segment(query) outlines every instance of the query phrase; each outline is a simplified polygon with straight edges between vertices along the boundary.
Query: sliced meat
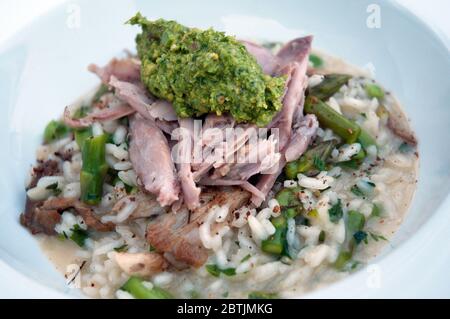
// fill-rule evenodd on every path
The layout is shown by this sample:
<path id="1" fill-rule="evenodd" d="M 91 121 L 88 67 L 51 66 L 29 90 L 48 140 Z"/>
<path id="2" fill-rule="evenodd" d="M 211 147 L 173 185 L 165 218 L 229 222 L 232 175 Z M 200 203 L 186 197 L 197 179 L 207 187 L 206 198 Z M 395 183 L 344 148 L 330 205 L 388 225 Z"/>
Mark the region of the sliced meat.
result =
<path id="1" fill-rule="evenodd" d="M 170 122 L 171 121 L 177 121 L 178 117 L 173 106 L 170 102 L 163 100 L 156 100 L 150 105 L 149 112 L 151 116 L 155 119 L 157 119 Z"/>
<path id="2" fill-rule="evenodd" d="M 412 146 L 417 146 L 417 139 L 415 134 L 409 126 L 408 120 L 404 114 L 400 110 L 395 112 L 390 112 L 388 120 L 388 128 L 396 135 Z"/>
<path id="3" fill-rule="evenodd" d="M 166 206 L 170 205 L 179 199 L 178 195 L 180 190 L 176 175 L 174 164 L 172 160 L 168 142 L 161 130 L 157 127 L 153 121 L 144 119 L 141 115 L 135 115 L 131 120 L 130 126 L 131 132 L 131 139 L 129 152 L 131 161 L 138 176 L 145 189 L 149 192 L 156 195 L 158 201 L 162 206 Z"/>
<path id="4" fill-rule="evenodd" d="M 210 153 L 194 173 L 194 180 L 198 181 L 208 173 L 211 168 L 215 168 L 220 171 L 223 176 L 231 169 L 232 163 L 236 163 L 236 154 L 241 148 L 245 146 L 247 142 L 253 134 L 257 134 L 256 127 L 253 125 L 238 125 L 228 136 L 224 134 L 225 140 L 215 146 L 214 152 Z M 218 159 L 216 156 L 216 152 L 221 155 Z"/>
<path id="5" fill-rule="evenodd" d="M 40 178 L 44 176 L 54 176 L 62 174 L 58 162 L 54 160 L 47 160 L 45 161 L 40 163 L 32 168 L 32 178 L 27 188 L 28 189 L 32 188 L 36 186 Z"/>
<path id="6" fill-rule="evenodd" d="M 157 202 L 156 197 L 150 194 L 145 194 L 140 192 L 133 195 L 129 195 L 122 198 L 114 205 L 112 209 L 111 214 L 116 215 L 125 208 L 125 206 L 131 203 L 137 204 L 136 208 L 134 209 L 132 214 L 126 219 L 127 221 L 142 218 L 146 218 L 164 213 L 168 210 L 162 206 Z"/>
<path id="7" fill-rule="evenodd" d="M 119 79 L 114 76 L 112 76 L 109 83 L 115 90 L 116 96 L 123 101 L 127 103 L 133 108 L 142 116 L 147 119 L 154 119 L 150 114 L 148 108 L 150 104 L 154 102 L 154 99 L 148 95 L 145 89 L 142 85 L 134 83 L 119 80 Z"/>
<path id="8" fill-rule="evenodd" d="M 114 229 L 114 225 L 111 223 L 102 223 L 95 213 L 91 207 L 84 203 L 74 198 L 52 198 L 54 199 L 49 199 L 43 202 L 42 206 L 38 206 L 38 208 L 48 211 L 56 211 L 60 213 L 70 208 L 73 208 L 75 212 L 81 216 L 88 227 L 100 232 L 106 232 L 110 231 Z"/>
<path id="9" fill-rule="evenodd" d="M 115 254 L 115 259 L 120 268 L 126 273 L 131 276 L 148 277 L 164 270 L 169 266 L 167 262 L 162 255 L 154 252 L 132 253 L 123 252 L 119 252 Z"/>
<path id="10" fill-rule="evenodd" d="M 176 114 L 170 102 L 158 101 L 148 94 L 146 90 L 142 85 L 118 80 L 118 79 L 112 76 L 109 84 L 115 88 L 115 95 L 128 104 L 139 114 L 146 119 L 154 121 L 158 127 L 166 133 L 171 134 L 173 129 L 178 125 L 166 120 L 169 118 L 175 118 Z M 169 108 L 164 111 L 163 107 Z M 154 110 L 152 105 L 156 105 Z"/>
<path id="11" fill-rule="evenodd" d="M 269 75 L 273 75 L 277 69 L 279 69 L 281 62 L 279 57 L 272 54 L 270 50 L 262 46 L 249 41 L 241 40 L 239 41 L 244 44 L 247 50 L 257 61 L 263 70 L 263 72 Z"/>
<path id="12" fill-rule="evenodd" d="M 202 153 L 209 154 L 204 160 L 199 163 L 195 162 L 191 165 L 194 171 L 194 180 L 197 181 L 209 171 L 213 167 L 215 160 L 214 153 L 215 155 L 215 150 L 224 149 L 225 147 L 225 141 L 227 129 L 234 127 L 235 121 L 233 117 L 229 115 L 217 116 L 216 114 L 210 113 L 205 119 L 202 129 L 202 138 L 195 147 L 198 147 L 202 149 Z"/>
<path id="13" fill-rule="evenodd" d="M 66 107 L 64 113 L 64 123 L 68 126 L 72 128 L 83 128 L 91 126 L 95 121 L 101 121 L 99 122 L 115 120 L 127 116 L 136 112 L 133 108 L 126 104 L 121 105 L 113 108 L 104 108 L 97 112 L 88 115 L 82 118 L 78 119 L 72 118 L 70 112 L 69 107 Z"/>
<path id="14" fill-rule="evenodd" d="M 37 208 L 42 205 L 42 201 L 33 201 L 27 197 L 25 207 L 24 213 L 20 214 L 20 222 L 24 227 L 28 228 L 31 232 L 33 234 L 43 233 L 48 235 L 52 235 L 56 234 L 54 229 L 56 225 L 60 222 L 61 217 L 58 211 L 54 210 L 48 211 Z"/>
<path id="15" fill-rule="evenodd" d="M 308 62 L 306 57 L 302 64 L 295 62 L 287 67 L 285 72 L 290 73 L 290 79 L 287 85 L 287 90 L 283 100 L 283 107 L 270 126 L 279 129 L 279 147 L 282 151 L 286 146 L 291 136 L 293 121 L 297 114 L 303 112 L 303 106 L 305 90 L 307 85 L 307 78 L 306 74 L 307 64 Z"/>
<path id="16" fill-rule="evenodd" d="M 75 212 L 81 216 L 85 222 L 87 226 L 101 232 L 106 232 L 114 229 L 114 225 L 110 223 L 105 224 L 101 222 L 90 207 L 83 203 L 75 199 L 61 198 L 54 198 L 44 201 L 34 202 L 27 198 L 25 212 L 20 217 L 21 224 L 28 228 L 33 234 L 40 233 L 44 233 L 48 235 L 56 235 L 54 228 L 60 222 L 62 211 L 73 208 Z"/>
<path id="17" fill-rule="evenodd" d="M 108 84 L 112 76 L 122 81 L 132 82 L 136 82 L 140 81 L 140 74 L 141 64 L 139 60 L 130 57 L 125 59 L 119 59 L 113 58 L 105 67 L 100 67 L 94 64 L 88 65 L 88 70 L 98 75 L 102 82 Z"/>
<path id="18" fill-rule="evenodd" d="M 256 187 L 264 196 L 265 197 L 253 195 L 251 199 L 251 202 L 257 207 L 259 207 L 264 201 L 267 195 L 274 185 L 278 177 L 281 173 L 286 163 L 285 156 L 281 157 L 278 169 L 274 174 L 269 174 L 261 175 L 261 177 L 257 184 L 256 183 Z"/>
<path id="19" fill-rule="evenodd" d="M 194 121 L 191 117 L 186 119 L 179 119 L 180 129 L 181 132 L 179 144 L 180 156 L 180 162 L 178 165 L 178 174 L 182 188 L 184 201 L 188 209 L 192 210 L 196 208 L 200 205 L 199 200 L 201 189 L 195 185 L 191 168 L 193 143 L 194 127 Z"/>
<path id="20" fill-rule="evenodd" d="M 277 141 L 270 137 L 267 139 L 260 139 L 256 141 L 250 139 L 248 143 L 238 151 L 238 159 L 236 163 L 232 164 L 228 164 L 220 167 L 214 171 L 211 177 L 214 178 L 224 178 L 230 180 L 247 180 L 254 175 L 268 171 L 278 163 L 280 155 L 277 151 Z"/>
<path id="21" fill-rule="evenodd" d="M 306 74 L 309 61 L 309 54 L 311 49 L 312 37 L 308 37 L 296 39 L 289 42 L 279 51 L 277 55 L 281 62 L 279 70 L 276 71 L 277 74 L 287 74 L 289 79 L 287 83 L 287 89 L 283 101 L 283 108 L 268 127 L 279 129 L 279 147 L 282 156 L 281 157 L 278 169 L 275 173 L 262 175 L 256 186 L 266 197 L 281 172 L 286 162 L 286 151 L 289 150 L 288 157 L 290 158 L 301 153 L 302 149 L 295 149 L 300 146 L 301 138 L 297 135 L 292 133 L 292 128 L 295 121 L 302 118 L 304 98 L 307 85 L 307 78 Z M 252 203 L 257 206 L 261 205 L 263 201 L 260 197 L 252 196 Z M 292 140 L 291 148 L 289 146 Z"/>
<path id="22" fill-rule="evenodd" d="M 308 36 L 306 37 L 298 38 L 291 41 L 286 44 L 281 48 L 277 54 L 277 58 L 279 59 L 280 63 L 278 70 L 278 72 L 282 70 L 287 66 L 295 63 L 303 64 L 306 59 L 306 68 L 308 64 L 309 54 L 311 49 L 313 38 L 313 36 Z"/>
<path id="23" fill-rule="evenodd" d="M 200 267 L 205 263 L 208 257 L 207 251 L 203 246 L 199 237 L 199 227 L 212 207 L 227 205 L 230 212 L 234 211 L 247 203 L 250 197 L 250 194 L 237 188 L 224 188 L 220 189 L 207 189 L 202 192 L 200 200 L 201 206 L 194 211 L 190 212 L 186 209 L 180 211 L 175 214 L 168 214 L 160 216 L 152 223 L 150 223 L 147 229 L 147 241 L 159 252 L 172 255 L 177 260 L 188 264 L 195 267 Z"/>
<path id="24" fill-rule="evenodd" d="M 290 141 L 286 149 L 285 154 L 286 161 L 288 162 L 296 160 L 305 152 L 308 146 L 312 141 L 316 133 L 319 126 L 316 116 L 311 114 L 307 114 L 298 124 L 294 125 L 294 132 L 291 137 Z"/>

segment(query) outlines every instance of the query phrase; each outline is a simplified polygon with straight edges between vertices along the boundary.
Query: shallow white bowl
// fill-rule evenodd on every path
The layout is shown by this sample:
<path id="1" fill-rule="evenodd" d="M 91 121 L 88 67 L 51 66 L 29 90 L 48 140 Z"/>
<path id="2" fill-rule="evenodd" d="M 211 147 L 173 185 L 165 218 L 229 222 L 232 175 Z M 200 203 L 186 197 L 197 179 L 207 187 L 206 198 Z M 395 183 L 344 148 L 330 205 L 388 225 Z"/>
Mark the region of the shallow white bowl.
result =
<path id="1" fill-rule="evenodd" d="M 420 139 L 421 168 L 418 190 L 406 220 L 386 250 L 367 268 L 338 283 L 312 293 L 307 297 L 450 297 L 450 277 L 447 272 L 450 261 L 450 199 L 448 195 L 450 188 L 450 60 L 448 39 L 442 39 L 419 20 L 404 9 L 388 1 L 360 0 L 332 1 L 325 0 L 315 1 L 282 0 L 274 1 L 184 1 L 168 0 L 163 2 L 125 1 L 94 1 L 80 0 L 58 8 L 27 27 L 10 41 L 0 45 L 0 106 L 3 115 L 0 119 L 1 138 L 3 149 L 0 161 L 2 166 L 0 213 L 0 297 L 57 297 L 78 296 L 77 292 L 67 289 L 63 279 L 41 253 L 35 239 L 18 224 L 18 217 L 23 208 L 25 175 L 34 161 L 34 151 L 40 142 L 45 124 L 62 113 L 63 107 L 96 84 L 98 80 L 86 71 L 87 64 L 94 62 L 102 64 L 126 48 L 134 49 L 133 40 L 137 29 L 122 24 L 138 10 L 152 18 L 171 18 L 192 26 L 218 28 L 245 38 L 256 38 L 270 40 L 286 40 L 307 33 L 315 35 L 315 46 L 342 57 L 351 63 L 361 66 L 373 66 L 378 80 L 394 92 L 403 104 Z M 374 3 L 380 6 L 381 28 L 369 28 L 366 23 L 368 6 Z"/>

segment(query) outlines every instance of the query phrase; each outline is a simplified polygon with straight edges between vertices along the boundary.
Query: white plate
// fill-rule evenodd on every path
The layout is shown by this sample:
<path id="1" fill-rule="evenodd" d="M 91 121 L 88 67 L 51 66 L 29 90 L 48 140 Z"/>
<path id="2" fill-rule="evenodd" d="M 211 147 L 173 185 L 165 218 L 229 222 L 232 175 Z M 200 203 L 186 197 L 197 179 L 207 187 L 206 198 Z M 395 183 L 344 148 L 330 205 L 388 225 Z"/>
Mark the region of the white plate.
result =
<path id="1" fill-rule="evenodd" d="M 387 1 L 361 0 L 335 1 L 238 1 L 167 1 L 162 2 L 126 1 L 83 1 L 73 1 L 71 9 L 63 5 L 30 25 L 10 41 L 0 46 L 0 105 L 3 115 L 0 119 L 2 153 L 1 162 L 2 170 L 0 212 L 0 297 L 63 297 L 77 294 L 65 288 L 64 280 L 41 253 L 34 238 L 18 224 L 18 217 L 23 208 L 25 175 L 34 161 L 34 150 L 40 142 L 45 124 L 62 113 L 64 106 L 97 83 L 97 79 L 85 70 L 90 62 L 105 63 L 124 48 L 134 48 L 133 39 L 136 29 L 122 24 L 138 10 L 151 18 L 172 18 L 189 25 L 225 29 L 244 37 L 284 40 L 306 33 L 315 34 L 315 46 L 342 57 L 359 66 L 374 65 L 377 79 L 396 94 L 405 106 L 420 140 L 421 166 L 418 190 L 408 217 L 386 251 L 377 259 L 375 264 L 336 284 L 309 295 L 315 297 L 450 297 L 450 277 L 447 272 L 450 261 L 450 200 L 448 196 L 450 188 L 450 106 L 450 61 L 448 40 L 443 41 L 419 20 L 403 9 Z M 369 28 L 366 23 L 368 6 L 375 2 L 381 10 L 381 28 Z"/>

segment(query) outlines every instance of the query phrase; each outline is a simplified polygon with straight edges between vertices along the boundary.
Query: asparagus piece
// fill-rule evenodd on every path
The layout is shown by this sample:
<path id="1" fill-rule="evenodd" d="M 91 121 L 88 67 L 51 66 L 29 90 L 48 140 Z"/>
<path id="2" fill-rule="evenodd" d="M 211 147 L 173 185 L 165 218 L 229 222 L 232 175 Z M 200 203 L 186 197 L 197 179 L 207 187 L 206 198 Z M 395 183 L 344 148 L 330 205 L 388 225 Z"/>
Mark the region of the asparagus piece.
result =
<path id="1" fill-rule="evenodd" d="M 105 159 L 105 149 L 106 135 L 102 135 L 88 138 L 84 141 L 82 149 L 82 169 L 80 174 L 81 196 L 82 201 L 88 204 L 93 205 L 98 204 L 101 200 L 103 184 L 105 178 L 108 170 L 108 166 Z"/>
<path id="2" fill-rule="evenodd" d="M 307 113 L 316 115 L 321 125 L 325 127 L 329 128 L 336 134 L 344 139 L 346 143 L 351 144 L 356 142 L 360 134 L 361 130 L 357 124 L 341 115 L 321 100 L 314 96 L 309 95 L 306 100 L 304 108 L 305 112 Z"/>
<path id="3" fill-rule="evenodd" d="M 348 82 L 352 77 L 348 75 L 338 74 L 331 74 L 325 76 L 322 82 L 316 86 L 312 87 L 309 91 L 309 94 L 316 97 L 321 100 L 326 101 L 336 93 L 340 90 L 340 88 Z"/>
<path id="4" fill-rule="evenodd" d="M 368 133 L 363 129 L 361 129 L 361 132 L 358 138 L 358 141 L 364 149 L 366 149 L 370 146 L 372 145 L 377 146 L 375 139 Z"/>
<path id="5" fill-rule="evenodd" d="M 44 143 L 49 143 L 62 137 L 67 135 L 67 134 L 72 130 L 63 123 L 59 121 L 52 120 L 52 121 L 48 123 L 44 131 Z"/>
<path id="6" fill-rule="evenodd" d="M 284 216 L 280 216 L 272 219 L 272 223 L 276 230 L 274 234 L 267 239 L 262 241 L 261 246 L 262 251 L 267 253 L 276 255 L 280 255 L 284 252 L 286 243 L 287 222 Z"/>
<path id="7" fill-rule="evenodd" d="M 83 145 L 85 140 L 91 136 L 92 136 L 92 131 L 91 127 L 87 127 L 89 128 L 79 129 L 75 130 L 74 132 L 74 136 L 77 143 L 81 150 L 82 148 L 83 150 Z"/>
<path id="8" fill-rule="evenodd" d="M 158 287 L 154 286 L 150 289 L 145 286 L 142 279 L 135 277 L 131 277 L 121 288 L 123 290 L 130 293 L 130 294 L 137 299 L 171 299 L 174 297 L 170 293 L 163 289 Z"/>
<path id="9" fill-rule="evenodd" d="M 285 174 L 288 179 L 295 179 L 299 173 L 304 173 L 308 172 L 315 173 L 317 172 L 317 166 L 315 169 L 315 163 L 317 159 L 324 162 L 328 159 L 332 151 L 337 144 L 337 140 L 332 140 L 321 143 L 305 152 L 298 160 L 288 163 L 285 168 Z"/>

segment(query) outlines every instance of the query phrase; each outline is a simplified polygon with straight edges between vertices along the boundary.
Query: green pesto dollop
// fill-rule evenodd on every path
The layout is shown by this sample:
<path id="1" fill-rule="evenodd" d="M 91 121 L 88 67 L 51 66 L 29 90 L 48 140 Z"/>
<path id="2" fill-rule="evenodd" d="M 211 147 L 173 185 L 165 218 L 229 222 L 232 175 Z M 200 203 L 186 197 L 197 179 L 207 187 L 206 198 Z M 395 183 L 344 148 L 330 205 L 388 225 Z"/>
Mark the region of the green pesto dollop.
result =
<path id="1" fill-rule="evenodd" d="M 244 46 L 233 37 L 224 34 L 210 29 L 204 31 L 194 28 L 188 28 L 174 21 L 168 21 L 161 19 L 154 21 L 149 21 L 139 13 L 129 20 L 129 24 L 142 26 L 142 33 L 136 37 L 137 51 L 142 63 L 141 72 L 142 81 L 149 91 L 156 97 L 171 101 L 179 117 L 193 117 L 213 112 L 219 115 L 228 112 L 239 122 L 248 122 L 263 126 L 269 123 L 273 117 L 281 108 L 285 82 L 284 77 L 274 77 L 264 74 L 254 57 L 249 54 Z"/>

